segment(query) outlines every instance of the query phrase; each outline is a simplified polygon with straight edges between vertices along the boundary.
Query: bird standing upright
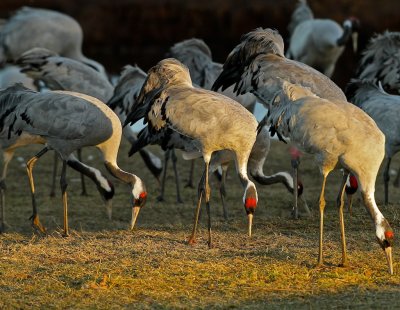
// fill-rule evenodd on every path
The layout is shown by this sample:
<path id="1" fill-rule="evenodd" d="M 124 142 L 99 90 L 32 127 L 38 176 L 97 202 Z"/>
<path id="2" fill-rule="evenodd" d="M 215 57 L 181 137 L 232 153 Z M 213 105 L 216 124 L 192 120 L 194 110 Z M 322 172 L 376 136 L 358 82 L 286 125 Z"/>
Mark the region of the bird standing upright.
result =
<path id="1" fill-rule="evenodd" d="M 148 124 L 138 136 L 139 140 L 144 145 L 160 140 L 160 136 L 164 136 L 162 140 L 167 140 L 174 132 L 182 135 L 187 141 L 185 150 L 202 154 L 205 164 L 204 172 L 199 184 L 199 195 L 193 231 L 188 243 L 194 243 L 199 212 L 203 195 L 204 195 L 208 214 L 208 245 L 212 247 L 210 212 L 210 189 L 208 180 L 210 160 L 214 152 L 227 149 L 235 153 L 237 170 L 241 181 L 245 189 L 243 200 L 246 212 L 251 226 L 253 214 L 257 205 L 258 198 L 255 184 L 249 180 L 247 173 L 247 162 L 256 138 L 257 121 L 254 116 L 238 103 L 220 94 L 193 87 L 188 69 L 178 61 L 174 59 L 164 59 L 149 70 L 148 75 L 131 114 L 127 118 L 126 124 L 135 122 L 144 116 Z"/>
<path id="2" fill-rule="evenodd" d="M 299 0 L 297 7 L 292 15 L 291 21 L 288 27 L 290 35 L 290 44 L 287 53 L 287 57 L 304 63 L 316 69 L 329 77 L 332 76 L 338 59 L 343 52 L 346 44 L 351 36 L 353 40 L 353 48 L 355 53 L 357 50 L 357 42 L 358 32 L 360 25 L 358 19 L 351 17 L 347 19 L 343 22 L 343 28 L 337 23 L 330 19 L 315 19 L 311 10 L 307 4 L 307 0 Z"/>
<path id="3" fill-rule="evenodd" d="M 29 90 L 20 85 L 16 85 L 0 92 L 0 130 L 8 128 L 9 133 L 21 134 L 26 133 L 37 136 L 45 142 L 47 146 L 27 162 L 27 170 L 31 188 L 33 207 L 33 218 L 37 217 L 34 182 L 32 171 L 37 160 L 50 149 L 55 150 L 63 160 L 62 172 L 60 182 L 62 192 L 64 211 L 64 235 L 69 235 L 68 216 L 66 169 L 67 161 L 73 151 L 86 146 L 95 146 L 102 152 L 105 165 L 108 171 L 115 177 L 131 186 L 132 190 L 132 215 L 131 228 L 133 228 L 141 207 L 144 205 L 147 195 L 144 184 L 138 176 L 124 171 L 119 168 L 116 161 L 121 138 L 122 130 L 121 124 L 114 112 L 96 98 L 81 94 L 72 92 L 59 91 L 40 93 Z"/>

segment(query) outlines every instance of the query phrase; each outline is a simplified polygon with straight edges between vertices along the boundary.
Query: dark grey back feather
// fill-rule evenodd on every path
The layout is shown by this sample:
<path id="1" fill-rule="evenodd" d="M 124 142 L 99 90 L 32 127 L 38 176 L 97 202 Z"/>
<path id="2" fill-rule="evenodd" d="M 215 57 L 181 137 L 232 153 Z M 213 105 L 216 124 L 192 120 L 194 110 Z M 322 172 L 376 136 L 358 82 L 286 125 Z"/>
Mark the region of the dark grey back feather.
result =
<path id="1" fill-rule="evenodd" d="M 391 32 L 387 31 L 382 34 L 378 34 L 371 38 L 369 43 L 364 51 L 363 51 L 357 75 L 359 79 L 368 80 L 375 82 L 380 81 L 385 89 L 400 92 L 400 32 Z"/>

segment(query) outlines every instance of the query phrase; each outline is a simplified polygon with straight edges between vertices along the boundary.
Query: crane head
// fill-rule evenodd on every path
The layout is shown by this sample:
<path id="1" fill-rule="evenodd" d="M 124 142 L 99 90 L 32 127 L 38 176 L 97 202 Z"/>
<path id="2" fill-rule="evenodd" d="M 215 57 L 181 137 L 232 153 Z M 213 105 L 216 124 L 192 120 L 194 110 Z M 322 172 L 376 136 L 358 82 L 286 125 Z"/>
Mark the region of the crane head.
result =
<path id="1" fill-rule="evenodd" d="M 392 248 L 394 241 L 394 233 L 386 219 L 382 218 L 380 222 L 376 227 L 376 234 L 377 240 L 382 249 L 384 250 L 390 274 L 393 274 L 393 265 L 392 252 Z"/>
<path id="2" fill-rule="evenodd" d="M 147 199 L 147 192 L 143 182 L 138 178 L 136 183 L 134 185 L 132 191 L 132 195 L 133 195 L 132 199 L 133 203 L 132 208 L 131 231 L 134 227 L 138 216 L 141 209 L 145 204 Z"/>
<path id="3" fill-rule="evenodd" d="M 246 213 L 247 214 L 249 223 L 248 228 L 248 233 L 250 237 L 252 234 L 252 225 L 253 217 L 258 201 L 258 197 L 256 188 L 253 182 L 249 181 L 249 182 L 246 188 L 244 196 L 244 205 Z"/>

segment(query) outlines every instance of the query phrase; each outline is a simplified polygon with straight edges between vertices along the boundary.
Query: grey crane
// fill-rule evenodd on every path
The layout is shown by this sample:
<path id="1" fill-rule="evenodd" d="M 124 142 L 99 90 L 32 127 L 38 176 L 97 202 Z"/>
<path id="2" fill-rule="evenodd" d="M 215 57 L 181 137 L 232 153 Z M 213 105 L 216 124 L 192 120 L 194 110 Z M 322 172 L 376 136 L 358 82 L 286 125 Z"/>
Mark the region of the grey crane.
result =
<path id="1" fill-rule="evenodd" d="M 52 10 L 38 8 L 24 7 L 15 12 L 0 29 L 0 63 L 5 62 L 12 62 L 19 58 L 21 54 L 33 48 L 38 47 L 46 48 L 60 55 L 77 60 L 95 69 L 105 75 L 104 67 L 99 63 L 84 56 L 82 52 L 83 32 L 78 22 L 68 15 Z"/>
<path id="2" fill-rule="evenodd" d="M 32 173 L 33 168 L 37 160 L 50 149 L 56 150 L 63 162 L 62 172 L 60 181 L 64 211 L 64 235 L 69 235 L 68 220 L 67 187 L 66 173 L 67 161 L 72 152 L 86 146 L 95 146 L 101 151 L 106 168 L 113 176 L 130 185 L 132 189 L 132 213 L 131 228 L 133 228 L 140 210 L 146 200 L 147 194 L 144 184 L 140 178 L 133 174 L 121 170 L 116 161 L 122 133 L 122 127 L 120 121 L 113 111 L 96 98 L 79 93 L 63 91 L 52 91 L 41 93 L 30 90 L 20 85 L 16 85 L 0 92 L 0 130 L 7 130 L 9 134 L 14 133 L 18 135 L 25 133 L 39 137 L 46 146 L 27 162 L 27 171 L 31 187 L 33 210 L 33 218 L 38 218 L 35 197 L 34 179 Z"/>
<path id="3" fill-rule="evenodd" d="M 281 135 L 289 136 L 292 142 L 309 154 L 313 154 L 323 176 L 322 188 L 319 201 L 320 217 L 320 234 L 318 263 L 323 265 L 323 232 L 325 200 L 324 195 L 326 180 L 330 172 L 337 167 L 341 167 L 345 170 L 337 199 L 337 204 L 339 211 L 341 239 L 342 243 L 342 266 L 348 265 L 347 257 L 343 211 L 344 202 L 343 197 L 348 176 L 350 172 L 357 178 L 365 206 L 373 221 L 377 240 L 380 246 L 384 250 L 389 268 L 389 273 L 393 275 L 392 249 L 394 234 L 389 224 L 380 211 L 375 201 L 374 193 L 377 174 L 384 156 L 385 136 L 379 129 L 374 120 L 360 109 L 346 102 L 330 100 L 320 98 L 305 88 L 283 81 L 281 94 L 278 103 L 272 108 L 269 121 Z"/>
<path id="4" fill-rule="evenodd" d="M 325 205 L 324 193 L 326 178 L 330 171 L 339 163 L 345 170 L 337 203 L 339 210 L 342 245 L 342 265 L 347 263 L 343 213 L 343 194 L 348 174 L 353 173 L 359 182 L 364 203 L 374 222 L 378 242 L 385 251 L 390 273 L 393 273 L 392 256 L 391 252 L 394 234 L 390 226 L 377 207 L 374 196 L 375 182 L 378 170 L 384 156 L 384 136 L 371 118 L 354 105 L 348 104 L 344 95 L 331 80 L 317 71 L 303 64 L 283 58 L 283 41 L 277 32 L 270 29 L 264 30 L 260 28 L 243 36 L 242 41 L 230 54 L 224 65 L 224 70 L 212 88 L 226 87 L 235 84 L 235 90 L 239 92 L 253 92 L 261 100 L 269 103 L 269 114 L 267 121 L 279 136 L 289 136 L 291 141 L 306 152 L 316 155 L 316 161 L 324 178 L 320 198 L 320 221 L 319 264 L 323 263 L 322 249 L 323 225 L 323 216 Z"/>
<path id="5" fill-rule="evenodd" d="M 206 208 L 208 215 L 208 245 L 212 247 L 211 232 L 210 207 L 210 188 L 208 182 L 209 167 L 212 154 L 216 151 L 228 149 L 235 153 L 237 169 L 240 178 L 245 189 L 243 200 L 250 224 L 258 199 L 255 184 L 247 177 L 247 163 L 253 145 L 256 139 L 257 122 L 252 114 L 236 102 L 229 98 L 214 92 L 193 87 L 188 69 L 178 61 L 172 58 L 163 60 L 149 70 L 147 78 L 142 88 L 133 111 L 127 118 L 126 124 L 135 122 L 144 116 L 148 124 L 138 137 L 145 144 L 158 140 L 160 135 L 170 135 L 174 133 L 178 133 L 185 137 L 187 141 L 185 150 L 202 155 L 205 163 L 205 170 L 199 184 L 199 196 L 195 218 L 195 222 L 189 243 L 194 243 L 202 197 L 205 196 Z"/>
<path id="6" fill-rule="evenodd" d="M 384 90 L 390 93 L 395 94 L 400 93 L 400 32 L 385 31 L 384 33 L 374 35 L 370 40 L 362 55 L 357 72 L 357 78 L 366 81 L 371 81 L 375 83 L 380 82 Z M 400 168 L 393 183 L 396 187 L 400 187 Z"/>
<path id="7" fill-rule="evenodd" d="M 241 43 L 234 48 L 228 56 L 223 66 L 223 70 L 215 82 L 212 88 L 214 90 L 221 88 L 223 90 L 234 85 L 234 90 L 237 94 L 252 93 L 268 108 L 278 92 L 281 91 L 281 79 L 310 88 L 314 93 L 323 98 L 330 99 L 335 99 L 346 101 L 346 97 L 340 88 L 329 78 L 318 71 L 300 62 L 288 59 L 284 55 L 284 46 L 283 39 L 276 30 L 258 28 L 242 36 Z M 297 196 L 295 193 L 294 198 L 294 217 L 297 218 Z M 298 161 L 292 159 L 292 165 L 297 176 Z M 263 127 L 264 121 L 261 121 L 259 128 Z M 271 128 L 272 134 L 275 134 L 274 128 Z M 259 92 L 259 88 L 262 88 L 262 93 Z M 294 179 L 297 184 L 297 178 Z M 293 187 L 297 189 L 298 185 Z"/>
<path id="8" fill-rule="evenodd" d="M 286 57 L 300 61 L 316 69 L 329 77 L 332 76 L 338 59 L 343 52 L 346 44 L 352 36 L 354 53 L 357 51 L 357 40 L 360 24 L 357 18 L 351 17 L 345 20 L 342 27 L 336 22 L 330 19 L 320 19 L 314 18 L 313 14 L 308 5 L 306 0 L 299 0 L 296 8 L 292 15 L 288 28 L 290 35 L 290 43 Z"/>
<path id="9" fill-rule="evenodd" d="M 192 39 L 184 40 L 175 44 L 169 49 L 168 56 L 177 59 L 188 67 L 193 83 L 202 88 L 210 90 L 213 83 L 222 70 L 222 65 L 213 61 L 211 51 L 207 44 L 202 39 L 193 38 Z M 250 94 L 238 95 L 234 94 L 232 88 L 228 88 L 221 93 L 239 102 L 251 112 L 254 110 L 256 100 L 254 96 Z M 189 177 L 186 186 L 193 187 L 193 183 L 194 161 L 192 161 Z M 176 163 L 173 162 L 176 177 L 178 175 L 176 171 Z M 172 153 L 172 158 L 176 160 L 176 155 Z M 170 156 L 167 150 L 166 157 Z M 226 211 L 224 208 L 224 213 L 226 216 Z M 177 189 L 179 185 L 177 181 Z M 172 148 L 171 151 L 174 152 Z"/>
<path id="10" fill-rule="evenodd" d="M 362 53 L 362 57 L 360 61 L 357 76 L 358 79 L 375 82 L 380 81 L 384 89 L 388 92 L 400 93 L 400 32 L 392 32 L 386 31 L 381 34 L 377 34 L 371 38 L 366 48 Z"/>
<path id="11" fill-rule="evenodd" d="M 126 111 L 123 104 L 120 106 L 116 104 L 120 99 L 124 100 L 125 96 L 129 97 L 135 89 L 139 89 L 143 83 L 144 79 L 138 79 L 137 76 L 141 76 L 140 73 L 136 76 L 130 72 L 141 69 L 127 66 L 122 73 L 121 78 L 115 89 L 103 75 L 95 70 L 75 60 L 59 56 L 53 52 L 42 48 L 34 48 L 22 54 L 17 62 L 23 68 L 20 70 L 35 80 L 39 80 L 44 82 L 46 86 L 53 90 L 64 90 L 77 92 L 92 96 L 110 105 L 122 122 L 124 122 L 126 117 Z M 143 149 L 140 154 L 149 169 L 157 180 L 158 180 L 162 170 L 162 165 L 160 159 L 149 150 Z M 123 129 L 123 135 L 130 143 L 134 143 L 137 139 L 136 135 L 131 128 L 128 126 Z"/>
<path id="12" fill-rule="evenodd" d="M 346 92 L 350 101 L 368 114 L 376 123 L 380 129 L 385 135 L 385 160 L 384 177 L 385 199 L 385 204 L 388 204 L 389 198 L 388 194 L 390 177 L 389 173 L 391 160 L 396 153 L 400 151 L 400 96 L 388 94 L 383 90 L 370 81 L 352 80 L 348 86 Z"/>

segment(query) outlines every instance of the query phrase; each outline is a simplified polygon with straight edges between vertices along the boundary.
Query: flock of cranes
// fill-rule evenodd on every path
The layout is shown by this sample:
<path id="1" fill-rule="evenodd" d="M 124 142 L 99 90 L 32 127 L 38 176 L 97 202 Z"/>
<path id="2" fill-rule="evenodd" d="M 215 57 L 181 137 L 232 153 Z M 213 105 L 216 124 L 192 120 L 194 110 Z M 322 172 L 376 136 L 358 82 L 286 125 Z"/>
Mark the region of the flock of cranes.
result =
<path id="1" fill-rule="evenodd" d="M 374 196 L 376 179 L 381 163 L 385 157 L 385 204 L 388 200 L 389 163 L 399 149 L 398 134 L 399 96 L 385 92 L 399 92 L 400 63 L 399 59 L 400 34 L 387 32 L 372 39 L 363 56 L 357 78 L 350 83 L 345 94 L 330 78 L 347 41 L 352 37 L 356 49 L 356 35 L 361 23 L 355 18 L 349 18 L 341 26 L 332 20 L 316 19 L 305 0 L 300 0 L 289 25 L 290 44 L 285 57 L 283 39 L 277 30 L 258 28 L 244 35 L 223 64 L 214 62 L 209 47 L 201 39 L 189 39 L 172 46 L 166 56 L 145 73 L 137 66 L 126 65 L 115 86 L 110 83 L 102 65 L 84 56 L 81 51 L 83 36 L 79 23 L 67 15 L 49 10 L 24 7 L 0 26 L 0 63 L 18 64 L 17 73 L 28 88 L 19 84 L 0 88 L 0 140 L 4 157 L 0 186 L 0 231 L 4 230 L 5 206 L 5 183 L 7 168 L 16 148 L 31 144 L 43 144 L 44 148 L 27 162 L 27 169 L 32 197 L 32 225 L 44 232 L 45 228 L 39 219 L 32 171 L 36 162 L 49 150 L 54 150 L 63 163 L 60 181 L 64 211 L 64 235 L 68 236 L 67 164 L 93 180 L 106 203 L 109 218 L 112 214 L 111 203 L 114 192 L 113 184 L 99 171 L 76 158 L 72 153 L 88 146 L 95 146 L 101 151 L 106 169 L 115 177 L 131 187 L 132 218 L 130 228 L 134 227 L 141 207 L 145 204 L 148 193 L 140 177 L 119 168 L 116 160 L 122 136 L 131 143 L 130 155 L 139 151 L 151 173 L 158 181 L 163 169 L 160 159 L 145 148 L 148 144 L 159 144 L 166 152 L 160 200 L 164 193 L 166 161 L 172 155 L 177 185 L 177 200 L 181 201 L 174 149 L 182 149 L 184 159 L 203 158 L 205 165 L 198 187 L 198 199 L 190 242 L 195 244 L 198 219 L 203 199 L 208 213 L 208 245 L 212 247 L 209 173 L 222 168 L 220 195 L 225 196 L 226 171 L 233 160 L 244 190 L 243 204 L 248 217 L 248 234 L 252 235 L 252 221 L 258 202 L 256 184 L 265 185 L 281 182 L 294 197 L 295 211 L 299 195 L 306 211 L 310 212 L 302 195 L 303 185 L 297 180 L 298 156 L 292 162 L 295 177 L 284 171 L 268 176 L 264 174 L 263 167 L 270 149 L 270 134 L 291 143 L 306 153 L 313 155 L 323 177 L 319 199 L 320 228 L 318 264 L 323 264 L 323 241 L 326 180 L 332 169 L 343 168 L 343 176 L 337 198 L 340 225 L 342 256 L 341 265 L 348 265 L 343 209 L 345 192 L 352 193 L 358 185 L 365 206 L 374 224 L 376 239 L 386 255 L 389 273 L 393 273 L 392 247 L 394 238 L 393 230 L 379 209 Z M 269 110 L 260 124 L 252 114 L 256 100 Z M 136 137 L 130 126 L 142 119 L 146 125 Z M 16 69 L 10 65 L 5 65 L 8 72 Z M 227 211 L 222 198 L 225 216 Z"/>

